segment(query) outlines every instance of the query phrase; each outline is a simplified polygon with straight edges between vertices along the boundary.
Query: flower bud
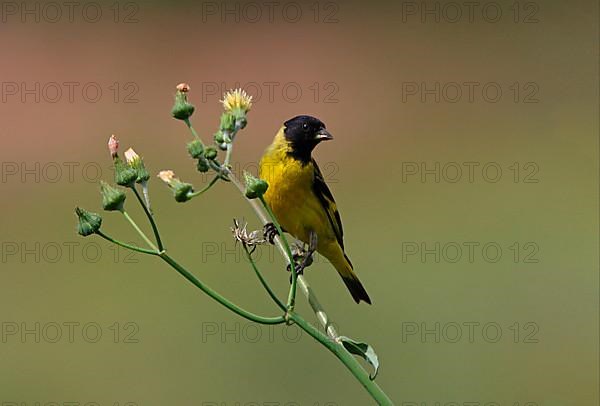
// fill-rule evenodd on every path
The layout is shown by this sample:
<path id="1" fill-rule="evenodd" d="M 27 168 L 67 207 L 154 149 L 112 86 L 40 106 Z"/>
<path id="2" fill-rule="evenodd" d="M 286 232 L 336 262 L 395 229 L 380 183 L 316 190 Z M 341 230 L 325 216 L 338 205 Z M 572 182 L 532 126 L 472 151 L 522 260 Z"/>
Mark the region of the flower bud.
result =
<path id="1" fill-rule="evenodd" d="M 175 95 L 175 101 L 171 113 L 174 118 L 181 120 L 186 120 L 194 113 L 195 107 L 187 101 L 187 94 L 190 89 L 188 85 L 184 83 L 177 85 L 177 91 Z"/>
<path id="2" fill-rule="evenodd" d="M 217 156 L 217 151 L 215 148 L 211 147 L 207 147 L 205 151 L 204 152 L 204 157 L 209 160 L 214 160 Z"/>
<path id="3" fill-rule="evenodd" d="M 120 186 L 131 187 L 136 182 L 138 175 L 136 170 L 132 168 L 124 162 L 117 156 L 113 160 L 115 172 L 115 183 Z"/>
<path id="4" fill-rule="evenodd" d="M 199 157 L 197 163 L 197 170 L 200 172 L 204 173 L 208 171 L 209 169 L 209 165 L 207 160 L 203 157 Z"/>
<path id="5" fill-rule="evenodd" d="M 184 202 L 190 200 L 190 196 L 193 191 L 193 185 L 183 182 L 176 178 L 174 172 L 170 170 L 165 170 L 158 173 L 158 177 L 166 183 L 173 190 L 175 199 L 178 202 Z"/>
<path id="6" fill-rule="evenodd" d="M 150 176 L 144 165 L 142 158 L 131 148 L 130 148 L 124 153 L 128 166 L 135 170 L 136 174 L 136 182 L 139 183 L 146 182 L 149 180 Z"/>
<path id="7" fill-rule="evenodd" d="M 217 143 L 218 148 L 224 151 L 227 150 L 227 143 L 225 142 L 225 138 L 223 132 L 220 130 L 214 134 L 214 138 L 216 145 Z"/>
<path id="8" fill-rule="evenodd" d="M 268 188 L 268 183 L 261 179 L 255 177 L 250 173 L 245 171 L 244 175 L 246 186 L 245 194 L 248 199 L 254 199 L 260 197 L 264 195 Z"/>
<path id="9" fill-rule="evenodd" d="M 203 156 L 204 148 L 201 141 L 200 141 L 196 139 L 187 144 L 187 148 L 188 152 L 192 158 L 197 159 Z"/>
<path id="10" fill-rule="evenodd" d="M 100 187 L 102 198 L 102 205 L 104 210 L 111 211 L 118 210 L 122 210 L 126 197 L 125 193 L 121 190 L 117 188 L 111 186 L 102 180 L 100 183 Z"/>
<path id="11" fill-rule="evenodd" d="M 174 189 L 174 193 L 175 199 L 177 202 L 184 202 L 188 201 L 192 197 L 188 196 L 193 192 L 193 186 L 188 183 L 180 182 L 172 189 Z"/>
<path id="12" fill-rule="evenodd" d="M 102 220 L 101 216 L 95 213 L 89 212 L 82 208 L 76 207 L 75 211 L 78 218 L 78 223 L 77 228 L 78 234 L 84 237 L 95 233 L 99 230 L 101 226 Z"/>
<path id="13" fill-rule="evenodd" d="M 234 131 L 235 127 L 235 119 L 234 115 L 227 111 L 223 113 L 222 113 L 220 121 L 220 129 L 222 133 L 225 133 L 222 135 L 226 135 L 226 133 L 230 133 Z"/>
<path id="14" fill-rule="evenodd" d="M 116 158 L 118 154 L 118 151 L 119 143 L 115 136 L 116 135 L 111 135 L 108 142 L 108 148 L 112 158 Z"/>

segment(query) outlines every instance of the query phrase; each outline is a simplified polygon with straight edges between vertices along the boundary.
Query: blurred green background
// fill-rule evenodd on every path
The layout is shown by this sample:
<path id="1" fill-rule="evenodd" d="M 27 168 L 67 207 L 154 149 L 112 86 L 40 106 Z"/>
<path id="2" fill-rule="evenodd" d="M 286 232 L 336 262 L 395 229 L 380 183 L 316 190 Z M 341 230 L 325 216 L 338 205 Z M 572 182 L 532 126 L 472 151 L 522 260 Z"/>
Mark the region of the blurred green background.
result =
<path id="1" fill-rule="evenodd" d="M 0 29 L 2 100 L 0 115 L 2 191 L 0 286 L 0 398 L 3 402 L 160 405 L 371 404 L 369 396 L 333 356 L 293 327 L 256 327 L 224 310 L 158 260 L 115 250 L 97 237 L 77 237 L 73 209 L 77 205 L 99 212 L 98 180 L 113 178 L 105 142 L 113 132 L 121 141 L 121 151 L 133 145 L 153 174 L 168 168 L 199 188 L 207 179 L 196 172 L 184 149 L 189 136 L 184 125 L 169 116 L 174 88 L 181 80 L 190 83 L 195 127 L 207 141 L 217 128 L 222 90 L 241 85 L 256 97 L 247 128 L 236 139 L 235 170 L 252 169 L 283 121 L 300 113 L 321 117 L 336 138 L 315 151 L 343 216 L 347 252 L 375 304 L 356 306 L 332 268 L 321 259 L 306 274 L 342 334 L 373 344 L 382 364 L 378 382 L 398 404 L 418 404 L 581 405 L 598 405 L 598 6 L 595 1 L 477 3 L 472 13 L 460 2 L 372 2 L 251 3 L 227 2 L 76 2 L 72 14 L 64 3 L 3 2 Z M 258 225 L 249 207 L 230 185 L 219 184 L 206 197 L 178 205 L 155 177 L 150 185 L 155 213 L 170 252 L 204 281 L 249 309 L 268 314 L 276 312 L 233 243 L 229 229 L 234 216 Z M 285 294 L 289 282 L 280 257 L 265 247 L 258 262 L 279 293 Z M 136 236 L 119 215 L 106 212 L 102 229 L 133 242 Z M 126 205 L 142 224 L 143 217 L 130 198 Z M 313 320 L 303 297 L 298 309 Z"/>

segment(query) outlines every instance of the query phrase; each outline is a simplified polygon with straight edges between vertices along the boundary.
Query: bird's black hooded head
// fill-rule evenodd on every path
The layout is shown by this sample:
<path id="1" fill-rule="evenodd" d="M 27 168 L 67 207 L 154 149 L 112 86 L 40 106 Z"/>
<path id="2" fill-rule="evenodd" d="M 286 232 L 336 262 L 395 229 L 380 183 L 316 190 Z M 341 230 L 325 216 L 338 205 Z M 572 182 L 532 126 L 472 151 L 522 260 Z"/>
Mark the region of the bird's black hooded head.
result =
<path id="1" fill-rule="evenodd" d="M 292 118 L 284 123 L 284 135 L 290 146 L 290 150 L 289 155 L 305 163 L 311 162 L 311 153 L 318 143 L 325 140 L 330 140 L 333 138 L 326 128 L 325 124 L 318 119 L 307 115 L 303 115 Z"/>

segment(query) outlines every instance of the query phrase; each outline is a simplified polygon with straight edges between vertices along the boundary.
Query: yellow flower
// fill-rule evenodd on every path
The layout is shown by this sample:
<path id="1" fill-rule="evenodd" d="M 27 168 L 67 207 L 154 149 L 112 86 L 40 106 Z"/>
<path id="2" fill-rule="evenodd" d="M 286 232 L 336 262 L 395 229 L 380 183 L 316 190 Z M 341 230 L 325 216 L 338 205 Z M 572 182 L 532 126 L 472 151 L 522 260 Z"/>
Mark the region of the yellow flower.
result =
<path id="1" fill-rule="evenodd" d="M 235 110 L 239 110 L 244 112 L 244 114 L 251 109 L 252 105 L 252 96 L 248 95 L 244 90 L 237 88 L 239 89 L 231 90 L 224 94 L 224 99 L 220 102 L 223 104 L 225 111 L 231 112 Z"/>

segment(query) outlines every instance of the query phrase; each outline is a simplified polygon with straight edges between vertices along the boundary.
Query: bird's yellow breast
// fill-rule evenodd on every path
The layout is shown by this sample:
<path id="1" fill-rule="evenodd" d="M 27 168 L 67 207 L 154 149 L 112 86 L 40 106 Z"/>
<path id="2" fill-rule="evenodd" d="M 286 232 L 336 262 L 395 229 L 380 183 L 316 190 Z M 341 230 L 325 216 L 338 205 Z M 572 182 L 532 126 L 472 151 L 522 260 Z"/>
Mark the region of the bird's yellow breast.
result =
<path id="1" fill-rule="evenodd" d="M 282 226 L 286 231 L 307 244 L 312 230 L 318 234 L 318 245 L 321 249 L 336 241 L 335 235 L 320 201 L 313 191 L 314 176 L 315 176 L 313 164 L 304 164 L 300 161 L 289 156 L 287 144 L 282 135 L 278 134 L 274 142 L 264 155 L 259 166 L 259 176 L 270 184 L 264 197 Z"/>

